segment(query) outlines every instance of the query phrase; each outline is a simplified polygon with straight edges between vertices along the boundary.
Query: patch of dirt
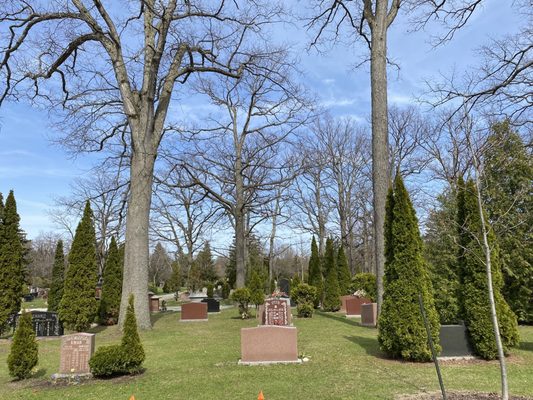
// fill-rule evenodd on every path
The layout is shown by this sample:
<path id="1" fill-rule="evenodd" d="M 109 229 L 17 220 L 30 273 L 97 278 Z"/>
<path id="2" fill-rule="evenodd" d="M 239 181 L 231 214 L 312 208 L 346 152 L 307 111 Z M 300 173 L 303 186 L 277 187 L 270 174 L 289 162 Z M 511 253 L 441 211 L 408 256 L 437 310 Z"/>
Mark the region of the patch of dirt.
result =
<path id="1" fill-rule="evenodd" d="M 447 392 L 447 400 L 497 400 L 501 399 L 500 395 L 496 393 L 489 393 L 467 392 Z M 396 397 L 397 400 L 441 400 L 442 396 L 440 392 L 436 392 L 434 393 L 430 393 L 410 395 L 401 395 Z M 509 400 L 533 400 L 533 397 L 517 396 L 510 395 Z"/>

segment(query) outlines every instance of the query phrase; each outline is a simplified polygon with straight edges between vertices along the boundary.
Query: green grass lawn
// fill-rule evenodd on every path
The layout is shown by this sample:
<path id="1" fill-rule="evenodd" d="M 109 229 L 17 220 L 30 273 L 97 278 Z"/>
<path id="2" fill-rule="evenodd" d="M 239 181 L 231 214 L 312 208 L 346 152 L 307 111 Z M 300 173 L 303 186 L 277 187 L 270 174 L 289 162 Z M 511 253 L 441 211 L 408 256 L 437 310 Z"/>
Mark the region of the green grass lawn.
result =
<path id="1" fill-rule="evenodd" d="M 42 298 L 37 298 L 29 302 L 23 301 L 21 305 L 21 309 L 28 309 L 43 308 L 47 309 L 47 301 Z"/>
<path id="2" fill-rule="evenodd" d="M 179 313 L 164 313 L 154 316 L 154 330 L 141 334 L 146 354 L 145 371 L 143 375 L 109 380 L 96 380 L 77 386 L 51 387 L 48 377 L 59 369 L 59 339 L 39 340 L 39 365 L 34 377 L 24 382 L 12 382 L 8 374 L 6 360 L 9 349 L 8 341 L 0 340 L 0 399 L 89 399 L 128 400 L 133 393 L 136 400 L 191 399 L 205 400 L 224 399 L 255 400 L 261 389 L 267 400 L 350 399 L 391 399 L 396 394 L 439 390 L 433 364 L 407 363 L 384 359 L 378 348 L 376 329 L 360 327 L 357 320 L 349 320 L 339 315 L 318 313 L 313 319 L 293 320 L 298 329 L 299 353 L 310 357 L 310 362 L 299 365 L 237 366 L 240 355 L 240 328 L 256 326 L 255 320 L 240 321 L 234 308 L 209 317 L 209 322 L 179 323 Z M 441 365 L 446 388 L 459 390 L 499 391 L 499 368 L 497 362 L 476 361 L 446 364 Z M 508 360 L 509 383 L 512 394 L 533 395 L 533 327 L 520 327 L 522 341 L 520 349 L 516 349 Z M 120 342 L 120 334 L 116 327 L 97 328 L 96 346 Z"/>

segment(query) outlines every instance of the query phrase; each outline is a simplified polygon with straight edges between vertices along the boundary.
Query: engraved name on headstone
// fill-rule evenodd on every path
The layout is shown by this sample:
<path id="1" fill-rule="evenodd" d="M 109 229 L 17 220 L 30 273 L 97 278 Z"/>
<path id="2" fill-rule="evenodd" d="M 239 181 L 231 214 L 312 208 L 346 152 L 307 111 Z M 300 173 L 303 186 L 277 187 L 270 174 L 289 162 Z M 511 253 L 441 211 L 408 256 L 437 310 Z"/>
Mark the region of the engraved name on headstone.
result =
<path id="1" fill-rule="evenodd" d="M 86 373 L 90 372 L 89 361 L 94 351 L 95 343 L 95 335 L 87 333 L 79 333 L 75 334 L 62 336 L 61 346 L 60 365 L 60 373 L 64 374 L 77 373 Z"/>

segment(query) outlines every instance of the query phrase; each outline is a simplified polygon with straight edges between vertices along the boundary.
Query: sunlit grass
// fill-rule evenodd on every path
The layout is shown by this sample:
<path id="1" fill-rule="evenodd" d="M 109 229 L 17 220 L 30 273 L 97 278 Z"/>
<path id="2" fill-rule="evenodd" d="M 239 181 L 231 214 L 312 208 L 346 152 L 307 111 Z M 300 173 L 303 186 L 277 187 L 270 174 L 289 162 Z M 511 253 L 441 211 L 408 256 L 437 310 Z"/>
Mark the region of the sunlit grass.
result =
<path id="1" fill-rule="evenodd" d="M 257 325 L 255 320 L 240 321 L 234 308 L 215 315 L 209 315 L 209 322 L 179 323 L 179 313 L 164 313 L 154 316 L 154 330 L 141 334 L 147 356 L 144 375 L 105 381 L 97 380 L 78 386 L 54 387 L 49 384 L 49 376 L 59 369 L 59 339 L 39 340 L 39 365 L 34 377 L 26 382 L 12 382 L 8 375 L 6 360 L 10 344 L 5 340 L 0 341 L 0 399 L 129 399 L 133 393 L 136 400 L 193 399 L 203 400 L 220 399 L 256 399 L 261 389 L 267 400 L 284 399 L 391 399 L 395 394 L 439 390 L 433 364 L 406 363 L 385 359 L 379 350 L 375 330 L 359 326 L 358 320 L 348 320 L 341 315 L 320 313 L 310 320 L 293 319 L 298 331 L 299 353 L 310 357 L 310 362 L 299 365 L 237 366 L 240 355 L 240 328 Z M 475 361 L 442 365 L 444 381 L 448 388 L 462 390 L 499 391 L 499 370 L 497 362 Z M 521 327 L 522 347 L 514 351 L 508 362 L 511 393 L 533 396 L 533 327 Z M 98 328 L 96 347 L 120 341 L 120 334 L 116 327 Z"/>

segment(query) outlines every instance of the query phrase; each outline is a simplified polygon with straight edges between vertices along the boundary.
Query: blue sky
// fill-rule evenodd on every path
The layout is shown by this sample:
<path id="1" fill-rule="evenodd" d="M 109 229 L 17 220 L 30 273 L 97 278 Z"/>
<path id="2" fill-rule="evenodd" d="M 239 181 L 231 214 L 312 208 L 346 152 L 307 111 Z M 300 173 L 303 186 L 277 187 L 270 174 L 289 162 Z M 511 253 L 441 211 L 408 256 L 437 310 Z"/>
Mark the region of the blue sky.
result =
<path id="1" fill-rule="evenodd" d="M 11 188 L 15 191 L 22 227 L 31 239 L 43 231 L 56 230 L 46 213 L 52 206 L 54 197 L 69 194 L 69 185 L 77 176 L 85 176 L 97 158 L 83 155 L 72 160 L 62 148 L 51 144 L 50 139 L 58 135 L 50 126 L 47 112 L 34 109 L 27 104 L 20 102 L 4 104 L 0 110 L 0 191 L 6 195 Z M 389 56 L 401 66 L 400 71 L 391 70 L 389 74 L 389 102 L 401 105 L 410 103 L 425 90 L 425 80 L 438 79 L 439 74 L 449 74 L 453 69 L 459 74 L 477 65 L 475 49 L 488 42 L 491 37 L 495 38 L 514 31 L 521 22 L 512 11 L 511 1 L 488 0 L 467 26 L 459 32 L 451 42 L 435 49 L 429 44 L 427 32 L 407 33 L 406 15 L 400 15 L 389 32 Z M 277 30 L 280 40 L 289 37 L 299 55 L 305 82 L 311 90 L 319 95 L 322 104 L 331 108 L 335 115 L 348 115 L 364 121 L 369 115 L 370 93 L 368 65 L 355 70 L 353 66 L 357 64 L 364 49 L 362 41 L 351 47 L 339 45 L 324 53 L 305 50 L 309 37 L 303 28 L 288 28 Z M 186 104 L 181 106 L 182 111 L 192 109 L 201 114 L 201 107 Z"/>

